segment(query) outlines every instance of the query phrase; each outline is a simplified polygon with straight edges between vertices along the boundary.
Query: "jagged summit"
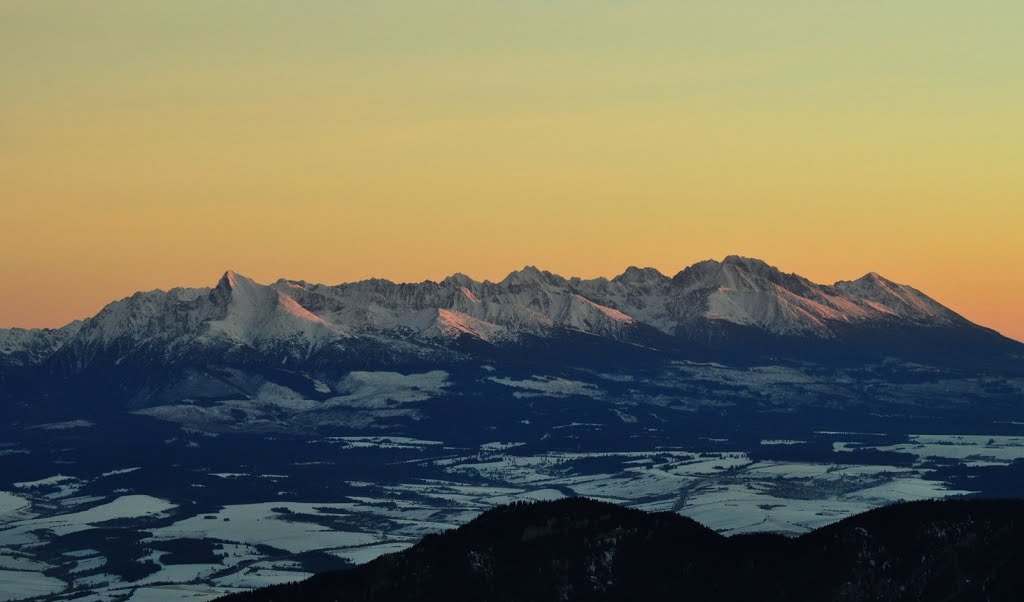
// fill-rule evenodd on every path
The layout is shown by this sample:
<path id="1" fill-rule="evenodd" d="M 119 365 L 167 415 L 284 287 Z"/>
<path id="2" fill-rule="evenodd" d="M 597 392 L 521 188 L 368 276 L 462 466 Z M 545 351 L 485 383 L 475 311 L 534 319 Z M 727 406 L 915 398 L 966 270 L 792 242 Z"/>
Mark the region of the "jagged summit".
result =
<path id="1" fill-rule="evenodd" d="M 568 333 L 585 333 L 607 341 L 682 348 L 694 345 L 739 345 L 736 333 L 840 342 L 857 333 L 889 332 L 895 327 L 996 334 L 976 326 L 913 287 L 892 282 L 872 272 L 856 280 L 824 285 L 780 270 L 759 259 L 731 255 L 720 261 L 706 260 L 687 267 L 671 278 L 652 268 L 630 267 L 614 278 L 572 279 L 529 265 L 497 282 L 477 281 L 459 272 L 438 282 L 396 283 L 378 278 L 333 286 L 283 279 L 266 286 L 232 270 L 226 270 L 213 289 L 178 289 L 140 293 L 111 304 L 87 321 L 55 331 L 0 330 L 0 365 L 35 365 L 57 358 L 81 371 L 103 354 L 157 353 L 165 361 L 241 348 L 254 357 L 274 357 L 277 364 L 302 363 L 326 353 L 348 353 L 365 340 L 394 353 L 433 357 L 449 341 L 472 339 L 495 346 L 515 345 L 527 340 L 559 338 Z"/>
<path id="2" fill-rule="evenodd" d="M 498 284 L 509 286 L 517 286 L 542 285 L 546 284 L 553 285 L 564 283 L 566 279 L 561 276 L 545 270 L 542 270 L 532 265 L 528 265 L 520 270 L 511 272 Z"/>
<path id="3" fill-rule="evenodd" d="M 253 280 L 232 270 L 227 270 L 218 282 L 216 288 L 222 288 L 226 290 L 236 290 L 240 287 L 251 289 L 256 286 L 260 286 Z"/>
<path id="4" fill-rule="evenodd" d="M 720 263 L 727 265 L 737 265 L 745 267 L 745 268 L 762 269 L 766 268 L 775 270 L 775 268 L 762 260 L 733 254 L 725 257 Z"/>
<path id="5" fill-rule="evenodd" d="M 244 286 L 256 285 L 255 281 L 245 276 L 238 273 L 232 269 L 228 269 L 223 274 L 215 287 L 225 290 L 233 290 L 241 284 Z"/>
<path id="6" fill-rule="evenodd" d="M 442 280 L 439 284 L 444 285 L 469 286 L 478 283 L 466 274 L 460 272 L 456 272 Z"/>
<path id="7" fill-rule="evenodd" d="M 637 283 L 647 283 L 657 281 L 665 281 L 669 278 L 656 269 L 651 267 L 642 268 L 635 266 L 629 266 L 623 273 L 613 278 L 612 282 Z"/>
<path id="8" fill-rule="evenodd" d="M 371 278 L 360 281 L 333 285 L 315 284 L 304 280 L 278 279 L 272 286 L 302 289 L 319 288 L 342 288 L 357 285 L 390 286 L 412 286 L 433 284 L 444 287 L 454 286 L 475 288 L 484 286 L 507 285 L 523 286 L 538 285 L 561 285 L 572 283 L 587 286 L 603 283 L 618 283 L 629 284 L 661 282 L 670 280 L 690 286 L 727 286 L 731 288 L 756 287 L 759 280 L 777 283 L 811 283 L 799 275 L 786 273 L 760 259 L 729 254 L 721 260 L 709 259 L 692 264 L 671 277 L 652 267 L 629 266 L 620 274 L 609 279 L 602 277 L 585 279 L 573 276 L 568 277 L 531 265 L 512 271 L 497 283 L 477 280 L 462 272 L 456 272 L 435 283 L 428 281 L 420 283 L 402 283 L 383 278 Z M 256 285 L 255 280 L 230 269 L 225 271 L 214 288 L 234 289 L 241 283 L 247 286 Z M 875 286 L 903 287 L 875 272 L 869 272 L 857 280 L 836 282 L 832 287 L 849 286 L 854 283 L 882 283 Z"/>
<path id="9" fill-rule="evenodd" d="M 678 273 L 673 279 L 689 286 L 706 286 L 713 285 L 740 288 L 766 282 L 779 283 L 803 281 L 799 276 L 784 273 L 763 261 L 734 255 L 730 255 L 720 262 L 715 260 L 705 260 L 688 267 Z"/>
<path id="10" fill-rule="evenodd" d="M 940 304 L 911 286 L 895 283 L 874 272 L 870 272 L 857 280 L 837 282 L 833 288 L 841 294 L 858 299 L 864 304 L 877 311 L 916 321 L 940 320 L 946 323 L 967 323 L 966 319 Z"/>

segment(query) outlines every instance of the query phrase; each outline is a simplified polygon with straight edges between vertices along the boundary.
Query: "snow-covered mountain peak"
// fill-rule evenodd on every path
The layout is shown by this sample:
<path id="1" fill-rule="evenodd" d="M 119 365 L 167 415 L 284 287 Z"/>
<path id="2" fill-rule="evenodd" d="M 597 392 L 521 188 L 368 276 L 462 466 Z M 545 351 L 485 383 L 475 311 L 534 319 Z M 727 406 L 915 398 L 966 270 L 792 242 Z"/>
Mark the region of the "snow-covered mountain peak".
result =
<path id="1" fill-rule="evenodd" d="M 444 286 L 469 287 L 480 284 L 467 275 L 460 272 L 457 272 L 443 279 L 440 284 Z"/>
<path id="2" fill-rule="evenodd" d="M 341 330 L 303 306 L 294 296 L 305 291 L 302 286 L 295 287 L 291 281 L 279 281 L 272 285 L 264 285 L 236 272 L 227 270 L 210 296 L 214 305 L 221 308 L 220 315 L 212 315 L 206 323 L 206 334 L 204 338 L 214 342 L 226 340 L 232 343 L 259 347 L 266 345 L 276 348 L 286 348 L 296 353 L 308 353 L 324 341 L 341 334 Z"/>
<path id="3" fill-rule="evenodd" d="M 769 292 L 780 286 L 785 288 L 802 287 L 809 282 L 795 275 L 783 273 L 777 268 L 759 260 L 732 255 L 727 257 L 723 261 L 707 260 L 695 264 L 684 269 L 673 278 L 674 283 L 688 291 L 705 290 L 723 290 L 761 292 Z"/>
<path id="4" fill-rule="evenodd" d="M 217 286 L 230 290 L 234 290 L 240 287 L 250 289 L 255 286 L 260 286 L 255 281 L 248 277 L 229 269 L 223 275 L 219 281 Z"/>
<path id="5" fill-rule="evenodd" d="M 232 307 L 235 312 L 241 306 L 253 306 L 268 303 L 273 291 L 268 287 L 259 284 L 251 279 L 229 269 L 223 275 L 211 293 L 210 297 L 216 305 Z"/>
<path id="6" fill-rule="evenodd" d="M 895 282 L 876 272 L 872 271 L 865 274 L 858 279 L 846 281 L 837 281 L 833 286 L 839 288 L 844 288 L 847 290 L 875 290 L 895 288 L 905 286 Z"/>
<path id="7" fill-rule="evenodd" d="M 917 322 L 927 322 L 948 323 L 967 322 L 962 317 L 910 286 L 896 283 L 874 272 L 870 272 L 857 280 L 837 282 L 832 288 L 844 296 L 854 300 L 880 313 Z"/>
<path id="8" fill-rule="evenodd" d="M 533 265 L 529 265 L 518 271 L 514 271 L 507 275 L 499 284 L 505 286 L 524 286 L 563 285 L 567 279 L 548 271 L 542 270 Z"/>
<path id="9" fill-rule="evenodd" d="M 656 269 L 651 267 L 640 268 L 635 266 L 629 266 L 623 273 L 613 278 L 612 282 L 619 282 L 627 284 L 646 284 L 654 282 L 661 282 L 668 281 L 669 278 Z"/>
<path id="10" fill-rule="evenodd" d="M 762 260 L 738 255 L 727 255 L 720 263 L 723 265 L 729 265 L 738 266 L 748 270 L 759 271 L 765 270 L 778 271 L 778 269 Z"/>
<path id="11" fill-rule="evenodd" d="M 497 282 L 478 282 L 459 272 L 439 282 L 399 283 L 377 279 L 333 286 L 281 279 L 267 286 L 228 269 L 213 288 L 142 292 L 112 303 L 79 326 L 51 332 L 0 330 L 0 365 L 33 365 L 58 354 L 77 369 L 97 357 L 124 358 L 151 352 L 160 354 L 159 362 L 242 348 L 249 352 L 302 361 L 321 353 L 359 353 L 360 345 L 430 355 L 448 343 L 438 341 L 473 338 L 500 346 L 537 337 L 556 337 L 565 332 L 582 332 L 611 340 L 628 341 L 663 335 L 702 343 L 738 327 L 770 336 L 838 338 L 864 327 L 873 332 L 893 326 L 978 328 L 913 287 L 893 282 L 873 272 L 858 279 L 824 286 L 782 271 L 758 259 L 730 256 L 720 261 L 706 260 L 687 267 L 671 278 L 652 268 L 630 267 L 614 278 L 568 279 L 530 265 Z"/>
<path id="12" fill-rule="evenodd" d="M 891 287 L 900 285 L 876 272 L 872 271 L 867 273 L 859 278 L 851 281 L 837 281 L 834 286 L 847 286 L 866 289 L 868 288 Z"/>
<path id="13" fill-rule="evenodd" d="M 224 288 L 229 290 L 234 288 L 236 281 L 237 273 L 233 270 L 229 269 L 224 272 L 217 285 L 218 288 Z"/>
<path id="14" fill-rule="evenodd" d="M 730 255 L 723 260 L 720 264 L 722 271 L 726 273 L 739 272 L 768 280 L 774 283 L 783 283 L 787 278 L 791 278 L 795 275 L 784 273 L 776 267 L 756 258 L 750 258 L 734 255 Z"/>

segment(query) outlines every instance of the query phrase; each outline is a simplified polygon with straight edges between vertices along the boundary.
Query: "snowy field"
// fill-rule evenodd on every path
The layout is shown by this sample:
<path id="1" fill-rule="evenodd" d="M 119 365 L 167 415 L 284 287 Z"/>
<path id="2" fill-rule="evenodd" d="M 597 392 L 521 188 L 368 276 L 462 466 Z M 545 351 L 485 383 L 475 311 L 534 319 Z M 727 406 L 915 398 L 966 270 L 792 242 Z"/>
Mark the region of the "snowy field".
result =
<path id="1" fill-rule="evenodd" d="M 408 547 L 427 534 L 458 527 L 489 508 L 518 500 L 549 500 L 576 494 L 648 510 L 680 512 L 728 535 L 762 530 L 796 535 L 872 508 L 897 501 L 936 498 L 972 493 L 936 477 L 930 460 L 936 457 L 963 464 L 967 469 L 1006 464 L 1024 456 L 1024 437 L 1000 435 L 914 435 L 893 439 L 879 433 L 813 433 L 801 438 L 756 439 L 754 448 L 732 448 L 728 439 L 702 437 L 704 448 L 605 449 L 600 451 L 543 451 L 525 441 L 492 441 L 470 448 L 448 446 L 442 441 L 390 435 L 332 436 L 306 442 L 317 449 L 315 458 L 277 462 L 272 470 L 239 463 L 233 471 L 189 465 L 155 470 L 142 459 L 105 467 L 91 476 L 65 470 L 5 484 L 0 499 L 0 600 L 207 600 L 226 593 L 303 578 L 317 571 L 365 562 Z M 820 460 L 768 460 L 763 453 L 785 453 L 808 446 L 813 439 L 823 451 Z M 193 451 L 220 441 L 217 435 L 167 439 L 167 445 Z M 911 459 L 899 464 L 848 461 L 867 451 Z M 170 495 L 158 492 L 164 479 L 188 479 Z M 583 422 L 556 427 L 573 433 L 594 428 Z M 368 383 L 359 381 L 352 389 L 367 392 Z M 441 377 L 420 384 L 442 387 Z M 565 383 L 547 382 L 542 386 L 567 387 Z M 280 444 L 268 437 L 268 450 Z"/>
<path id="2" fill-rule="evenodd" d="M 909 442 L 885 446 L 864 445 L 859 443 L 846 443 L 840 448 L 847 452 L 852 446 L 859 445 L 881 451 L 888 451 L 912 454 L 920 459 L 939 458 L 957 460 L 968 466 L 1008 465 L 1015 460 L 1024 459 L 1024 437 L 992 435 L 961 435 L 946 434 L 942 435 L 909 435 Z"/>

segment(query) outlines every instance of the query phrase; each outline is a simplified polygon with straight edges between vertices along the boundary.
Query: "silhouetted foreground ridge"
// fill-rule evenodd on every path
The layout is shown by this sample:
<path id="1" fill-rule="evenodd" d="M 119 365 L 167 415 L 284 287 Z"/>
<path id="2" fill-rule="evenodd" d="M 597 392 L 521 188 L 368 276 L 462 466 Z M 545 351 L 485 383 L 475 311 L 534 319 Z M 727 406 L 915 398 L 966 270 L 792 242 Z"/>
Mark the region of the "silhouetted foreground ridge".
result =
<path id="1" fill-rule="evenodd" d="M 353 569 L 320 574 L 300 583 L 277 586 L 224 598 L 233 602 L 398 601 L 632 601 L 655 600 L 718 601 L 882 600 L 889 601 L 1024 600 L 1024 501 L 943 501 L 902 504 L 867 512 L 797 538 L 766 534 L 724 537 L 688 518 L 671 513 L 650 513 L 580 498 L 552 502 L 518 503 L 491 510 L 457 530 L 427 537 L 414 547 Z"/>

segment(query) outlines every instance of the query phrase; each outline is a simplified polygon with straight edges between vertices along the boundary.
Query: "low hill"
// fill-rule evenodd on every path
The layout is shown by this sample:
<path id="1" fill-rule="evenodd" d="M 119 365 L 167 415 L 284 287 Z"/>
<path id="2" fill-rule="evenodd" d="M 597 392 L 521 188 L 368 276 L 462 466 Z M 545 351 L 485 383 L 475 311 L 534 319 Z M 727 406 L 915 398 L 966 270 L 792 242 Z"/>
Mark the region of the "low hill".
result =
<path id="1" fill-rule="evenodd" d="M 765 534 L 724 537 L 692 520 L 672 513 L 647 513 L 580 497 L 551 502 L 519 503 L 491 510 L 457 530 L 427 537 L 408 550 L 381 558 L 354 569 L 320 574 L 300 583 L 277 586 L 224 598 L 233 602 L 410 601 L 686 600 L 690 601 L 909 600 L 1020 600 L 1020 575 L 1024 573 L 1024 501 L 942 501 L 901 504 L 864 513 L 796 538 Z"/>

